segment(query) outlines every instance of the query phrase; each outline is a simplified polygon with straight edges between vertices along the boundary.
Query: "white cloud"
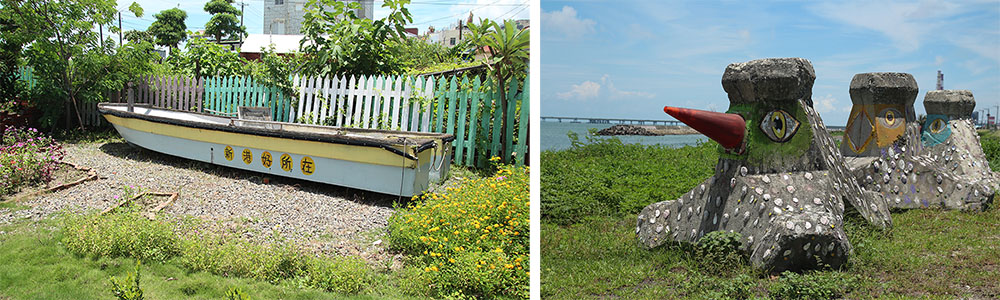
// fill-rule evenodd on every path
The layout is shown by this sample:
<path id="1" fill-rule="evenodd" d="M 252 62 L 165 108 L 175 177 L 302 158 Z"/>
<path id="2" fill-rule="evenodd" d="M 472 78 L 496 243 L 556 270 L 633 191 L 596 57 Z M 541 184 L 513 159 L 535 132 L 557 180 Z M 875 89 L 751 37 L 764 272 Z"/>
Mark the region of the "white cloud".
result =
<path id="1" fill-rule="evenodd" d="M 978 75 L 990 69 L 993 65 L 977 60 L 968 60 L 959 64 L 969 71 L 973 75 Z"/>
<path id="2" fill-rule="evenodd" d="M 839 110 L 846 111 L 850 111 L 852 105 L 845 105 L 839 108 L 837 104 L 837 100 L 832 94 L 828 94 L 823 97 L 813 97 L 814 107 L 818 112 L 823 113 L 835 112 Z"/>
<path id="3" fill-rule="evenodd" d="M 941 66 L 944 62 L 944 57 L 943 57 L 939 55 L 935 57 L 935 65 L 937 66 Z"/>
<path id="4" fill-rule="evenodd" d="M 985 34 L 990 36 L 989 37 L 979 36 L 970 36 L 948 35 L 946 39 L 957 46 L 958 46 L 996 62 L 1000 62 L 1000 41 L 1000 33 L 994 32 Z"/>
<path id="5" fill-rule="evenodd" d="M 610 98 L 615 99 L 626 97 L 636 97 L 651 98 L 655 95 L 649 93 L 637 91 L 625 91 L 617 89 L 614 84 L 610 79 L 609 75 L 606 74 L 602 76 L 601 81 L 607 88 L 608 93 Z"/>
<path id="6" fill-rule="evenodd" d="M 547 12 L 543 11 L 541 17 L 544 23 L 543 27 L 546 31 L 551 30 L 570 38 L 579 38 L 585 34 L 594 32 L 594 27 L 596 22 L 590 19 L 582 19 L 578 17 L 575 9 L 569 6 L 564 6 L 561 10 L 557 11 Z"/>
<path id="7" fill-rule="evenodd" d="M 900 50 L 909 51 L 919 48 L 922 41 L 930 35 L 935 33 L 939 26 L 945 25 L 937 19 L 960 13 L 957 5 L 938 1 L 924 1 L 920 3 L 904 3 L 877 1 L 854 1 L 850 2 L 825 2 L 812 7 L 813 11 L 820 16 L 851 25 L 879 32 L 888 37 Z"/>
<path id="8" fill-rule="evenodd" d="M 601 85 L 595 82 L 591 81 L 585 81 L 578 85 L 573 85 L 569 91 L 561 93 L 557 93 L 557 96 L 562 99 L 568 99 L 585 100 L 597 97 L 600 92 Z"/>
<path id="9" fill-rule="evenodd" d="M 605 74 L 600 78 L 600 83 L 588 80 L 578 84 L 571 85 L 570 90 L 556 94 L 558 98 L 563 99 L 585 100 L 597 98 L 614 99 L 619 99 L 627 97 L 653 98 L 655 94 L 638 91 L 627 91 L 616 88 L 609 75 Z"/>

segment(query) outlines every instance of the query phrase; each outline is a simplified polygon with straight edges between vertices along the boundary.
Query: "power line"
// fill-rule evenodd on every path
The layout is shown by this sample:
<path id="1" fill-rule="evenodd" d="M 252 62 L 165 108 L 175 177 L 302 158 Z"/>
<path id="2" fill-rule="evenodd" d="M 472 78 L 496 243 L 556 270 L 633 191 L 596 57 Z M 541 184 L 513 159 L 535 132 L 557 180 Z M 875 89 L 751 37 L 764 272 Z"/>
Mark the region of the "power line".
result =
<path id="1" fill-rule="evenodd" d="M 462 15 L 471 13 L 473 11 L 480 8 L 484 8 L 497 3 L 501 1 L 502 0 L 497 0 L 488 5 L 471 9 L 465 12 L 460 13 L 428 21 L 420 22 L 415 22 L 410 25 L 419 25 L 433 22 L 446 19 L 451 18 Z"/>
<path id="2" fill-rule="evenodd" d="M 507 15 L 514 11 L 514 10 L 518 8 L 516 7 L 506 13 L 502 14 L 499 19 L 501 19 L 502 20 L 507 18 Z M 527 8 L 527 6 L 521 7 L 521 10 L 520 10 L 515 13 L 510 15 L 511 16 L 513 16 Z M 525 4 L 527 4 L 527 2 L 522 3 Z"/>

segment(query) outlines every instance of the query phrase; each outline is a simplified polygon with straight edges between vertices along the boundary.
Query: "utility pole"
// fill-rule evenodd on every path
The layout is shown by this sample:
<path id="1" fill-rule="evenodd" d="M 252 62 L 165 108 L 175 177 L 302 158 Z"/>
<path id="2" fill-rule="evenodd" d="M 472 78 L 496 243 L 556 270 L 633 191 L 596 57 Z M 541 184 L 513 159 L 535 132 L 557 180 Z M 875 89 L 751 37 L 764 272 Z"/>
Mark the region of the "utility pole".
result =
<path id="1" fill-rule="evenodd" d="M 247 4 L 244 2 L 239 2 L 241 3 L 237 3 L 241 6 L 240 11 L 240 23 L 241 29 L 244 25 L 244 7 L 249 4 Z M 241 43 L 243 41 L 243 37 L 241 34 L 240 39 Z"/>
<path id="2" fill-rule="evenodd" d="M 122 24 L 121 13 L 119 10 L 118 14 L 119 24 L 119 45 L 120 47 L 123 43 L 123 31 Z"/>
<path id="3" fill-rule="evenodd" d="M 102 49 L 103 47 L 103 25 L 101 24 L 99 24 L 100 40 L 100 45 Z"/>
<path id="4" fill-rule="evenodd" d="M 463 21 L 461 20 L 459 20 L 459 36 L 458 40 L 460 41 L 462 40 L 463 30 Z"/>
<path id="5" fill-rule="evenodd" d="M 997 122 L 1000 122 L 1000 105 L 995 106 L 997 109 L 997 114 L 994 123 L 994 128 L 997 128 Z"/>

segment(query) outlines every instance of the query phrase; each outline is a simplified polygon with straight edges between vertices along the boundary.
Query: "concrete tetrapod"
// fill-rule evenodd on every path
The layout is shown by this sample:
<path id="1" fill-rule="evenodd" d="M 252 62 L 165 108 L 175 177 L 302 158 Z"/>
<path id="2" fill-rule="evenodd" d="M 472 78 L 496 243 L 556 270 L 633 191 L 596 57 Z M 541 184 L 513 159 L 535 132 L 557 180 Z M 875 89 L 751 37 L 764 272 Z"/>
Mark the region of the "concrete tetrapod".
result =
<path id="1" fill-rule="evenodd" d="M 995 172 L 990 168 L 972 120 L 972 113 L 975 107 L 975 101 L 971 92 L 967 90 L 933 90 L 926 93 L 924 100 L 924 106 L 927 112 L 927 117 L 921 129 L 922 141 L 924 148 L 922 155 L 927 156 L 934 163 L 941 164 L 943 169 L 952 172 L 964 182 L 982 183 L 987 188 L 993 191 L 1000 189 L 1000 183 Z M 979 203 L 969 203 L 969 209 L 985 209 L 985 204 L 981 207 L 976 207 Z M 974 193 L 966 200 L 973 200 L 977 198 Z"/>
<path id="2" fill-rule="evenodd" d="M 944 119 L 952 108 L 946 103 L 940 103 L 932 96 L 930 109 L 944 114 L 931 114 L 928 125 L 924 126 L 925 141 L 921 143 L 921 128 L 913 113 L 913 105 L 918 89 L 912 75 L 904 73 L 864 73 L 855 75 L 850 88 L 852 100 L 854 104 L 841 148 L 849 167 L 864 189 L 881 197 L 893 208 L 943 207 L 953 209 L 981 209 L 996 189 L 985 184 L 989 182 L 995 185 L 995 181 L 963 176 L 955 165 L 964 165 L 957 162 L 952 162 L 950 154 L 972 156 L 974 149 L 979 149 L 978 139 L 970 137 L 951 141 L 955 143 L 962 142 L 964 153 L 941 146 L 941 142 L 950 139 L 943 129 L 957 129 L 964 122 L 958 119 L 953 124 Z M 964 136 L 976 134 L 969 123 L 962 131 Z M 985 156 L 981 156 L 981 162 L 970 161 L 965 164 L 985 166 Z M 933 126 L 939 126 L 936 133 L 927 132 Z M 971 173 L 986 174 L 978 169 Z M 969 106 L 965 102 L 954 105 Z M 925 149 L 925 144 L 932 149 Z"/>
<path id="3" fill-rule="evenodd" d="M 824 265 L 836 267 L 844 263 L 851 252 L 851 247 L 843 230 L 843 216 L 846 202 L 872 223 L 884 228 L 891 226 L 891 218 L 883 200 L 863 191 L 850 173 L 820 117 L 812 107 L 811 89 L 816 75 L 808 60 L 798 58 L 756 60 L 728 65 L 722 82 L 732 104 L 726 114 L 667 107 L 665 111 L 720 143 L 720 156 L 715 175 L 678 199 L 655 203 L 645 207 L 638 216 L 636 231 L 640 245 L 651 248 L 670 242 L 695 242 L 706 233 L 721 230 L 741 233 L 742 250 L 749 254 L 751 265 L 776 272 L 814 268 Z"/>

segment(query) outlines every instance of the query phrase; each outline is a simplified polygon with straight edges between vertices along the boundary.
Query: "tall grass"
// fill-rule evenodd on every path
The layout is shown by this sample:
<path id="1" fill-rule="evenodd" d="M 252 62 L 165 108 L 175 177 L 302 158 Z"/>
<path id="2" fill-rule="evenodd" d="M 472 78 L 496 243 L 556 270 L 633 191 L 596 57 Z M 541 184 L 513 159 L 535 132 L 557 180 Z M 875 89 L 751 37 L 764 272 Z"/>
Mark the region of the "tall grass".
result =
<path id="1" fill-rule="evenodd" d="M 619 139 L 591 139 L 589 143 L 574 142 L 572 148 L 560 151 L 542 151 L 541 156 L 541 209 L 543 219 L 547 222 L 562 224 L 576 223 L 588 216 L 602 216 L 617 217 L 636 214 L 644 207 L 652 203 L 675 199 L 714 174 L 714 166 L 718 159 L 717 144 L 713 142 L 705 142 L 697 145 L 678 148 L 656 145 L 623 144 Z"/>

